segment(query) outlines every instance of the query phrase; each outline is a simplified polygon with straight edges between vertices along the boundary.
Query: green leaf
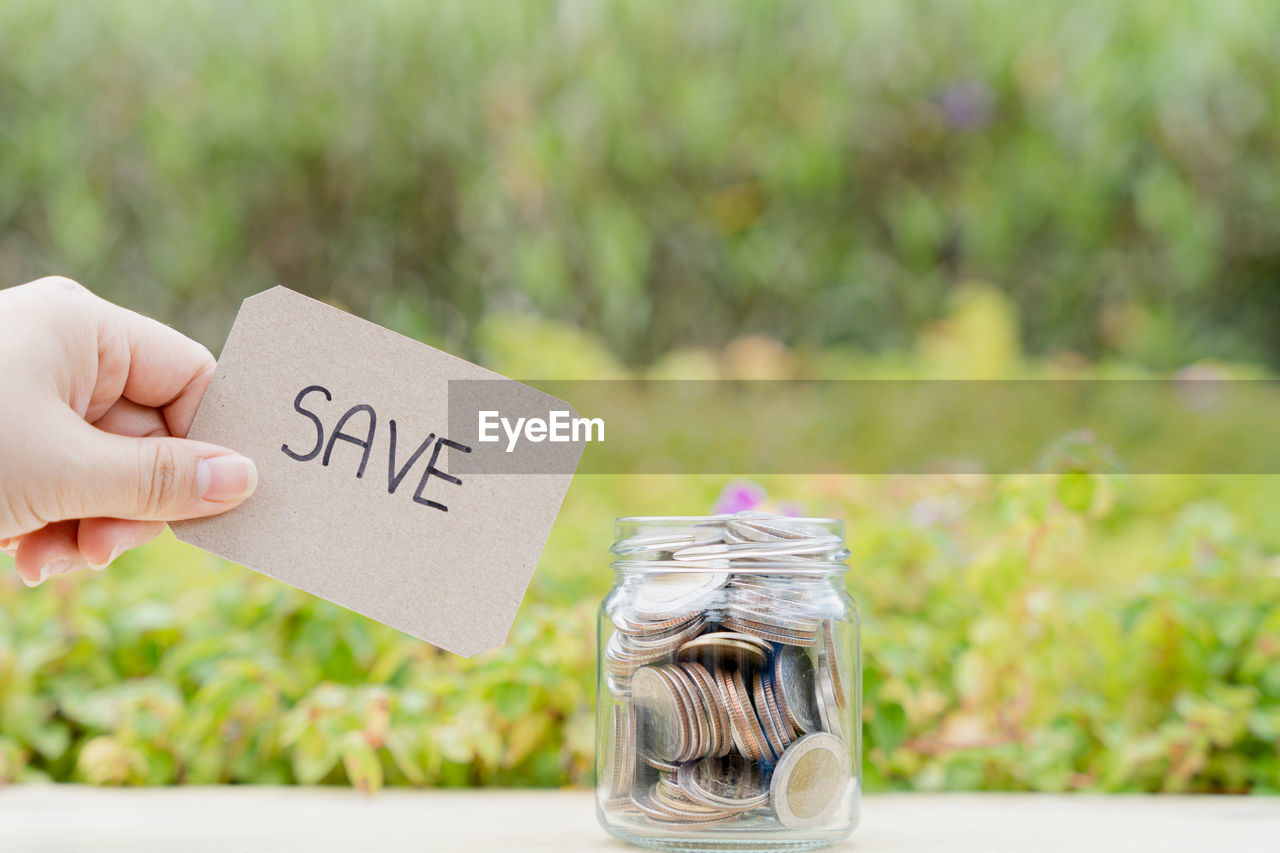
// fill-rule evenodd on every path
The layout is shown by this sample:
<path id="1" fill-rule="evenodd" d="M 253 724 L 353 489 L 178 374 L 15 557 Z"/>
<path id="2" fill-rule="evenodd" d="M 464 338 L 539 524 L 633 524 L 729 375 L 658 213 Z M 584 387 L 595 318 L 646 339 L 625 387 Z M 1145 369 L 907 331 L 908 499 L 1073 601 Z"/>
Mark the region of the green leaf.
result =
<path id="1" fill-rule="evenodd" d="M 1059 475 L 1057 485 L 1057 498 L 1065 506 L 1077 512 L 1084 512 L 1092 505 L 1095 489 L 1095 479 L 1093 475 L 1079 471 L 1072 471 Z"/>
<path id="2" fill-rule="evenodd" d="M 881 748 L 887 754 L 891 753 L 904 741 L 907 731 L 907 718 L 905 710 L 899 703 L 887 703 L 877 707 L 872 715 L 869 726 L 869 746 Z"/>
<path id="3" fill-rule="evenodd" d="M 341 751 L 343 764 L 350 784 L 365 793 L 371 793 L 381 788 L 383 777 L 382 768 L 376 752 L 370 745 L 362 732 L 350 732 L 343 738 Z"/>
<path id="4" fill-rule="evenodd" d="M 292 748 L 291 759 L 294 774 L 300 784 L 315 784 L 325 777 L 335 766 L 339 759 L 339 749 L 337 743 L 331 740 L 316 726 L 303 731 Z"/>

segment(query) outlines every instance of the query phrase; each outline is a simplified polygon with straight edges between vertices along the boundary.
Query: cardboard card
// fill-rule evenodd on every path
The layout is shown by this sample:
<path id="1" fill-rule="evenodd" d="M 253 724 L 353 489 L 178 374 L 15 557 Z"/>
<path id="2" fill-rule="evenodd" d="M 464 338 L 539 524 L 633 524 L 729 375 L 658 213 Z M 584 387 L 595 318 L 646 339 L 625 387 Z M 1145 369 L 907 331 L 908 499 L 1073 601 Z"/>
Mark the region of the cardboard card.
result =
<path id="1" fill-rule="evenodd" d="M 226 446 L 255 460 L 260 484 L 251 499 L 224 515 L 173 524 L 179 539 L 283 581 L 451 651 L 469 656 L 504 642 L 583 449 L 556 447 L 560 464 L 488 473 L 479 458 L 505 452 L 501 444 L 457 441 L 450 436 L 450 381 L 498 380 L 493 387 L 520 410 L 569 410 L 566 403 L 477 366 L 279 286 L 244 300 L 189 436 Z"/>

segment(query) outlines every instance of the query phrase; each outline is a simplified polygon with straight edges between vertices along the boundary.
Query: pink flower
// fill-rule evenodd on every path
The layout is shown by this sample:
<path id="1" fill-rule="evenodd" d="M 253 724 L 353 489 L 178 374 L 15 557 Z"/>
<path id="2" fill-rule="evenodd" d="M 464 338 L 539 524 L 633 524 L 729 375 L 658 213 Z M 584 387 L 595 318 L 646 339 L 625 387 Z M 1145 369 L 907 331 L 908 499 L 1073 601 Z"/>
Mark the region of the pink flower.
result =
<path id="1" fill-rule="evenodd" d="M 714 504 L 712 514 L 730 514 L 755 509 L 765 503 L 767 499 L 767 494 L 761 486 L 748 480 L 731 481 L 721 492 Z"/>

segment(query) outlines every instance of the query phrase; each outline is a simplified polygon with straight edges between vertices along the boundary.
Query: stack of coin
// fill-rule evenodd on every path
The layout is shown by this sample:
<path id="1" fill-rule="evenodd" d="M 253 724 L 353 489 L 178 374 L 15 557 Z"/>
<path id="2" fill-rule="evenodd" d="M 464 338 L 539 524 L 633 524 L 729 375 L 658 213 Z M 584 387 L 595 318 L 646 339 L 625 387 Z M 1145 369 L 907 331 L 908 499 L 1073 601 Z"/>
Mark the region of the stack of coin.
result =
<path id="1" fill-rule="evenodd" d="M 662 619 L 645 619 L 617 612 L 613 618 L 615 630 L 606 647 L 605 659 L 609 689 L 617 696 L 624 697 L 628 694 L 632 677 L 637 669 L 649 663 L 669 658 L 688 640 L 698 635 L 708 622 L 705 614 L 699 611 Z"/>
<path id="2" fill-rule="evenodd" d="M 854 677 L 843 642 L 839 594 L 828 581 L 792 570 L 843 558 L 841 541 L 817 525 L 769 516 L 743 514 L 709 520 L 689 532 L 654 532 L 617 543 L 614 552 L 647 568 L 616 601 L 611 612 L 614 631 L 605 649 L 606 683 L 614 703 L 613 750 L 600 765 L 609 772 L 605 809 L 687 832 L 749 816 L 789 828 L 817 826 L 830 819 L 844 799 L 851 769 L 846 693 Z"/>

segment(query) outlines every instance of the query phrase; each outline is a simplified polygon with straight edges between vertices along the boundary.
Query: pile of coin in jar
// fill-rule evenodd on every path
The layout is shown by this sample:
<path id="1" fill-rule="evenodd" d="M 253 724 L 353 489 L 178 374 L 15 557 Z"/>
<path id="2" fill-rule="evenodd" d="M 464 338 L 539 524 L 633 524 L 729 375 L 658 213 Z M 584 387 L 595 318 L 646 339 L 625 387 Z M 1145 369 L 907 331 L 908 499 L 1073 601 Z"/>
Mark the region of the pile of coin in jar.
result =
<path id="1" fill-rule="evenodd" d="M 830 561 L 843 544 L 840 537 L 790 519 L 746 513 L 710 519 L 688 531 L 638 535 L 615 544 L 614 553 L 630 565 L 645 564 L 653 570 L 638 580 L 639 586 L 612 611 L 613 632 L 604 651 L 606 689 L 612 697 L 612 735 L 603 739 L 610 751 L 601 762 L 604 812 L 684 831 L 720 826 L 750 816 L 791 830 L 822 825 L 838 813 L 851 778 L 849 687 L 855 677 L 831 599 L 839 594 L 828 581 L 802 576 L 805 565 Z"/>

